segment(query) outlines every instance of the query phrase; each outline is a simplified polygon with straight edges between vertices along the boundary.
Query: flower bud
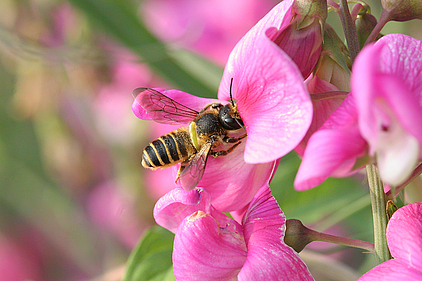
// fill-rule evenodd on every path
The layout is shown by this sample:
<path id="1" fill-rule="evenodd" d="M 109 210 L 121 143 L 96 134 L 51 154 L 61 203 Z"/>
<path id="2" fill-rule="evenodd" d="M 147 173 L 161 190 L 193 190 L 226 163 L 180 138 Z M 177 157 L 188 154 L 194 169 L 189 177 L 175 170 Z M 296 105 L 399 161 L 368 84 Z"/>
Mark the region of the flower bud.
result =
<path id="1" fill-rule="evenodd" d="M 377 25 L 377 19 L 371 14 L 366 10 L 364 11 L 359 13 L 355 22 L 356 26 L 357 33 L 360 49 L 362 49 L 367 39 L 376 25 Z M 377 39 L 378 39 L 382 36 L 380 35 L 379 34 Z"/>
<path id="2" fill-rule="evenodd" d="M 266 33 L 269 38 L 282 49 L 285 53 L 289 55 L 296 64 L 301 72 L 304 78 L 308 77 L 312 72 L 319 58 L 323 40 L 323 28 L 327 15 L 327 6 L 326 1 L 318 0 L 319 1 L 301 0 L 296 0 L 291 7 L 291 15 L 290 22 L 280 29 L 272 28 L 268 29 Z"/>
<path id="3" fill-rule="evenodd" d="M 295 17 L 299 28 L 311 25 L 314 21 L 314 19 L 319 19 L 322 27 L 327 17 L 327 1 L 323 0 L 295 0 L 292 6 L 292 18 Z"/>
<path id="4" fill-rule="evenodd" d="M 300 220 L 294 219 L 290 219 L 286 221 L 286 230 L 284 240 L 286 244 L 294 249 L 298 253 L 303 250 L 306 245 L 313 241 L 313 240 L 309 235 L 312 231 L 304 226 Z"/>
<path id="5" fill-rule="evenodd" d="M 398 209 L 398 208 L 394 203 L 392 200 L 388 200 L 386 204 L 386 212 L 388 220 L 390 220 L 395 211 L 399 210 Z"/>
<path id="6" fill-rule="evenodd" d="M 422 0 L 381 0 L 383 8 L 383 13 L 388 13 L 390 20 L 399 21 L 405 21 L 415 19 L 422 19 Z"/>
<path id="7" fill-rule="evenodd" d="M 325 25 L 324 42 L 319 60 L 315 70 L 315 76 L 330 83 L 335 86 L 341 91 L 350 91 L 350 74 L 351 60 L 347 48 L 330 25 L 326 24 Z"/>

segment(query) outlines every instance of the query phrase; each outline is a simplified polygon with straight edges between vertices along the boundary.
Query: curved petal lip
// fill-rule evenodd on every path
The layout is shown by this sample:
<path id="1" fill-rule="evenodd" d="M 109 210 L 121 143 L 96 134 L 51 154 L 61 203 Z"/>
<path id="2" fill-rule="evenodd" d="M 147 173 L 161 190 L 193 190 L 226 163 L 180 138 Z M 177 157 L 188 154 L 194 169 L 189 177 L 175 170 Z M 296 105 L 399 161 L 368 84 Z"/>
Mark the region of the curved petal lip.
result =
<path id="1" fill-rule="evenodd" d="M 422 280 L 422 273 L 414 268 L 410 267 L 402 262 L 394 259 L 385 262 L 377 266 L 366 273 L 356 281 L 387 281 L 408 280 Z"/>
<path id="2" fill-rule="evenodd" d="M 268 184 L 262 187 L 251 202 L 249 207 L 243 219 L 244 235 L 248 248 L 247 259 L 239 274 L 239 280 L 279 280 L 281 275 L 286 280 L 313 280 L 313 279 L 305 264 L 294 250 L 285 244 L 283 239 L 285 232 L 285 227 L 286 218 L 274 197 L 272 195 Z"/>
<path id="3" fill-rule="evenodd" d="M 199 210 L 207 210 L 207 200 L 209 205 L 209 199 L 203 198 L 202 194 L 198 190 L 186 191 L 181 188 L 174 188 L 158 200 L 154 207 L 153 213 L 155 221 L 160 225 L 175 233 L 179 225 L 183 220 L 187 216 Z"/>
<path id="4" fill-rule="evenodd" d="M 365 154 L 367 144 L 356 129 L 354 130 L 330 130 L 326 129 L 317 131 L 310 139 L 306 148 L 303 159 L 295 179 L 294 185 L 297 190 L 306 190 L 320 184 L 330 176 L 346 176 L 350 174 L 357 158 Z"/>
<path id="5" fill-rule="evenodd" d="M 194 280 L 231 280 L 236 277 L 243 265 L 246 259 L 247 253 L 245 242 L 241 233 L 234 231 L 229 231 L 230 227 L 221 227 L 218 221 L 208 214 L 201 212 L 197 212 L 188 217 L 182 222 L 177 231 L 175 236 L 173 252 L 173 266 L 175 275 L 178 280 L 192 280 L 187 277 L 194 278 Z M 237 224 L 233 219 L 231 224 Z"/>
<path id="6" fill-rule="evenodd" d="M 153 211 L 154 218 L 158 224 L 175 233 L 181 222 L 187 217 L 196 212 L 201 211 L 211 215 L 222 224 L 224 224 L 231 220 L 229 217 L 215 209 L 211 204 L 210 194 L 206 190 L 201 188 L 189 191 L 187 191 L 180 187 L 177 187 L 170 191 L 158 200 Z"/>

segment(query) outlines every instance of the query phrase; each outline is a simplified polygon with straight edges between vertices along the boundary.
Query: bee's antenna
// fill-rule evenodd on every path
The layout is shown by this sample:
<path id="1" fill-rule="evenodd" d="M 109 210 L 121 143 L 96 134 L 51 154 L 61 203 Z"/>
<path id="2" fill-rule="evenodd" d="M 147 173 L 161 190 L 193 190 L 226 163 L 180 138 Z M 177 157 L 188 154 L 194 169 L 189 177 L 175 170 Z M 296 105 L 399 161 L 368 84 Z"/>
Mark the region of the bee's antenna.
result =
<path id="1" fill-rule="evenodd" d="M 233 107 L 235 107 L 234 101 L 232 97 L 232 90 L 233 78 L 231 78 L 230 84 L 230 88 L 229 92 L 230 96 L 230 100 Z M 244 125 L 243 125 L 239 122 L 237 118 L 235 118 L 236 123 L 242 128 L 245 129 Z"/>
<path id="2" fill-rule="evenodd" d="M 230 96 L 230 100 L 233 107 L 235 106 L 232 96 L 232 90 L 233 78 L 231 78 L 230 84 L 230 88 L 229 92 Z"/>

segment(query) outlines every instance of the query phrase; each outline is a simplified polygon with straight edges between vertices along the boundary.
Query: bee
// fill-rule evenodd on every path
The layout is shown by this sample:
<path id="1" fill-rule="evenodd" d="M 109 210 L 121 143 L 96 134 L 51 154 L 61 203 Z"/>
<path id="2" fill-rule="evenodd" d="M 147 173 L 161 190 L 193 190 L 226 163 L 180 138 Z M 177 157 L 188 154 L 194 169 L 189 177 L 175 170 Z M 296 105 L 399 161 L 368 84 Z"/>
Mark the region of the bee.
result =
<path id="1" fill-rule="evenodd" d="M 188 127 L 181 127 L 152 141 L 143 151 L 142 166 L 154 170 L 169 167 L 181 163 L 180 167 L 177 174 L 176 183 L 179 178 L 182 186 L 187 189 L 194 189 L 203 176 L 208 156 L 218 157 L 227 155 L 235 149 L 248 134 L 245 134 L 239 137 L 232 137 L 227 134 L 237 132 L 244 128 L 243 122 L 235 105 L 231 95 L 231 80 L 230 91 L 230 103 L 225 105 L 216 102 L 208 104 L 199 112 L 177 102 L 158 91 L 150 88 L 138 88 L 133 91 L 133 95 L 137 98 L 138 103 L 144 108 L 155 122 L 167 124 L 188 124 Z M 232 146 L 226 150 L 214 150 L 222 144 L 232 144 Z"/>

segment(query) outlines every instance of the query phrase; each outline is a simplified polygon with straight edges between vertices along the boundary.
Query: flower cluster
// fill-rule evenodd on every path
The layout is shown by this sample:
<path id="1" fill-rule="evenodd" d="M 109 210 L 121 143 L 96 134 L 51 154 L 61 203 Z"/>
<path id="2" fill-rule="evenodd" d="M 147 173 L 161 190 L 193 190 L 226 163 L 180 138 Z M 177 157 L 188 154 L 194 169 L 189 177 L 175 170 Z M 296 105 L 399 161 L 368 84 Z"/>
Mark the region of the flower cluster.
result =
<path id="1" fill-rule="evenodd" d="M 154 213 L 157 223 L 176 233 L 173 252 L 174 272 L 177 280 L 231 280 L 235 278 L 239 280 L 276 280 L 282 275 L 288 280 L 313 280 L 306 266 L 293 249 L 282 242 L 285 230 L 285 217 L 271 193 L 268 184 L 264 184 L 257 193 L 242 216 L 239 222 L 228 217 L 212 206 L 210 197 L 207 191 L 203 189 L 198 189 L 187 192 L 179 188 L 174 189 L 159 200 L 155 206 Z"/>
<path id="2" fill-rule="evenodd" d="M 320 128 L 309 140 L 303 159 L 294 184 L 299 191 L 314 187 L 330 176 L 344 177 L 361 168 L 369 162 L 377 163 L 381 178 L 386 183 L 397 186 L 406 181 L 422 158 L 422 119 L 419 114 L 422 110 L 422 42 L 408 36 L 399 34 L 393 34 L 385 36 L 374 44 L 369 45 L 360 52 L 354 64 L 351 79 L 351 92 L 344 101 Z"/>
<path id="3" fill-rule="evenodd" d="M 229 104 L 236 100 L 235 108 L 242 119 L 241 132 L 246 135 L 227 155 L 202 159 L 204 170 L 195 189 L 187 188 L 179 181 L 174 188 L 156 203 L 154 217 L 157 223 L 175 233 L 173 260 L 174 273 L 178 280 L 313 280 L 306 266 L 294 250 L 284 243 L 285 217 L 270 192 L 269 183 L 281 157 L 295 149 L 303 158 L 294 183 L 296 190 L 304 190 L 317 186 L 330 176 L 345 178 L 368 164 L 377 164 L 382 180 L 391 186 L 398 186 L 409 180 L 422 157 L 422 41 L 400 34 L 386 35 L 375 43 L 367 43 L 355 59 L 325 20 L 327 16 L 327 1 L 304 1 L 284 0 L 276 6 L 253 27 L 235 46 L 226 64 L 216 100 L 200 98 L 178 90 L 149 89 L 155 93 L 162 93 L 173 102 L 198 112 L 211 103 Z M 150 106 L 151 98 L 140 95 L 135 98 L 132 108 L 138 118 L 166 123 L 156 108 L 163 111 L 164 105 Z M 217 148 L 208 144 L 198 148 L 198 155 L 181 164 L 183 169 L 191 169 L 189 160 L 200 166 L 201 156 L 199 151 L 217 151 L 229 149 L 222 144 Z M 190 131 L 193 123 L 187 127 L 195 144 L 197 131 Z M 167 105 L 165 114 L 179 114 L 178 109 L 170 109 Z M 390 223 L 392 229 L 400 217 L 398 213 Z M 232 218 L 227 217 L 223 212 L 231 212 Z M 329 1 L 335 10 L 340 8 Z M 398 259 L 402 255 L 392 255 Z"/>

